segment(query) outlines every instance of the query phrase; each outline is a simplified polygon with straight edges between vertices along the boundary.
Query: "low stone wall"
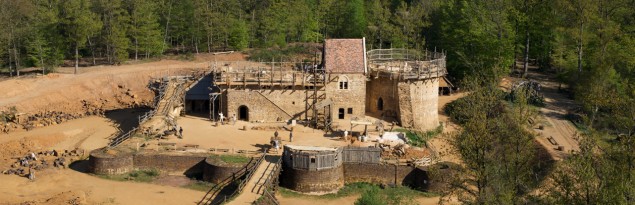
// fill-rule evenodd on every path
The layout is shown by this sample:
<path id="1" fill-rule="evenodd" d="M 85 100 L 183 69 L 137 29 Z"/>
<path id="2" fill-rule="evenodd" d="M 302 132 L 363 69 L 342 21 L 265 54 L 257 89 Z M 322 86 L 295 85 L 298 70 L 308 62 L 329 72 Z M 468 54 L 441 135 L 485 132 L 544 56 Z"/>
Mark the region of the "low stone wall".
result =
<path id="1" fill-rule="evenodd" d="M 428 178 L 427 172 L 419 168 L 408 166 L 402 166 L 382 164 L 364 164 L 344 163 L 344 176 L 346 183 L 363 182 L 378 184 L 390 184 L 410 186 L 423 189 L 427 188 Z"/>
<path id="2" fill-rule="evenodd" d="M 422 190 L 428 189 L 429 177 L 426 171 L 420 168 L 408 166 L 402 166 L 382 164 L 370 164 L 344 163 L 343 165 L 333 169 L 315 170 L 309 170 L 295 169 L 288 167 L 284 168 L 281 177 L 282 177 L 281 184 L 288 188 L 299 192 L 308 193 L 319 193 L 332 192 L 336 191 L 346 183 L 364 182 L 376 184 L 391 184 L 408 186 Z"/>
<path id="3" fill-rule="evenodd" d="M 143 152 L 134 154 L 130 153 L 121 153 L 113 150 L 107 151 L 101 149 L 91 151 L 89 160 L 90 172 L 97 174 L 110 175 L 125 174 L 134 170 L 146 170 L 153 169 L 170 174 L 182 174 L 191 177 L 201 177 L 202 175 L 203 180 L 215 183 L 219 182 L 241 169 L 246 164 L 230 164 L 219 162 L 213 158 L 209 158 L 207 153 L 167 153 Z"/>
<path id="4" fill-rule="evenodd" d="M 230 164 L 224 163 L 216 159 L 212 158 L 207 158 L 204 162 L 203 180 L 214 183 L 218 183 L 231 176 L 235 173 L 243 168 L 247 164 Z"/>
<path id="5" fill-rule="evenodd" d="M 186 155 L 182 154 L 178 154 L 158 153 L 148 152 L 150 153 L 139 153 L 134 156 L 134 168 L 143 170 L 150 169 L 154 169 L 171 174 L 183 174 L 187 176 L 192 176 L 199 175 L 203 173 L 204 166 L 203 162 L 209 154 L 193 153 L 189 153 Z"/>
<path id="6" fill-rule="evenodd" d="M 119 153 L 115 151 L 106 151 L 102 149 L 93 150 L 90 154 L 89 167 L 90 172 L 97 174 L 113 175 L 118 174 L 123 174 L 131 171 L 134 169 L 133 164 L 133 155 L 128 153 Z"/>
<path id="7" fill-rule="evenodd" d="M 281 184 L 286 187 L 293 190 L 306 193 L 313 193 L 334 192 L 344 186 L 344 170 L 343 165 L 332 169 L 312 170 L 305 170 L 289 168 L 283 168 L 281 175 Z"/>

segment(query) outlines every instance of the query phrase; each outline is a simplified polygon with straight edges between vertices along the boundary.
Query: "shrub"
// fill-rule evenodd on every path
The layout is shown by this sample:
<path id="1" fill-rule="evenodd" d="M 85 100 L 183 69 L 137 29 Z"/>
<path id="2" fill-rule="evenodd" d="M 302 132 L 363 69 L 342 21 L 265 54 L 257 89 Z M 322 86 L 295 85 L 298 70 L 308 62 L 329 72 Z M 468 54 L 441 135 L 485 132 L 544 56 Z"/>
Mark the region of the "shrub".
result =
<path id="1" fill-rule="evenodd" d="M 379 188 L 375 186 L 368 189 L 364 192 L 362 193 L 361 197 L 356 200 L 354 204 L 357 205 L 381 205 L 388 204 L 385 198 L 380 195 L 379 192 Z"/>

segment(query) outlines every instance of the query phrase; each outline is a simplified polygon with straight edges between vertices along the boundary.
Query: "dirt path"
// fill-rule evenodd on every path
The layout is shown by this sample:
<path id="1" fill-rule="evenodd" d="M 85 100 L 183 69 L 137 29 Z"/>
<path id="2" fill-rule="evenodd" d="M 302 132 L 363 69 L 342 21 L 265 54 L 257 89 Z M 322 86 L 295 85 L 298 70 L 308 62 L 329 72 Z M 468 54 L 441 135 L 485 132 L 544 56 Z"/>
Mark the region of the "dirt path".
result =
<path id="1" fill-rule="evenodd" d="M 540 135 L 537 139 L 543 146 L 547 148 L 553 159 L 560 160 L 572 151 L 579 151 L 579 144 L 577 140 L 577 130 L 573 124 L 568 120 L 566 118 L 567 112 L 576 106 L 575 102 L 567 97 L 565 94 L 558 92 L 558 83 L 551 77 L 543 73 L 538 72 L 534 69 L 530 69 L 530 73 L 528 74 L 528 78 L 540 82 L 541 86 L 541 93 L 544 94 L 545 102 L 546 106 L 540 108 L 540 115 L 543 120 L 544 118 L 544 130 L 536 130 Z M 552 137 L 558 145 L 555 145 L 548 141 L 547 137 Z M 554 149 L 558 146 L 563 146 L 564 150 L 560 151 Z"/>
<path id="2" fill-rule="evenodd" d="M 439 154 L 440 160 L 445 161 L 456 163 L 461 163 L 460 157 L 454 150 L 452 146 L 449 142 L 450 138 L 450 135 L 460 130 L 460 126 L 451 121 L 448 115 L 444 112 L 444 108 L 447 104 L 456 100 L 466 95 L 466 93 L 457 93 L 450 96 L 439 96 L 438 109 L 439 122 L 443 123 L 443 133 L 437 136 L 429 141 Z"/>

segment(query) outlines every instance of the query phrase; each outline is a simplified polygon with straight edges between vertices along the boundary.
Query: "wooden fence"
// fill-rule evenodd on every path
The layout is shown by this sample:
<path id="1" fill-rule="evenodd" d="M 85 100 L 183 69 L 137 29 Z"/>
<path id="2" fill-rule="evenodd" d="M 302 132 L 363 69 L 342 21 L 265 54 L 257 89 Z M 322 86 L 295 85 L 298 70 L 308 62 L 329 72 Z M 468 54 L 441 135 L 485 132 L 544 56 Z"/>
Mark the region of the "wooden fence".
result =
<path id="1" fill-rule="evenodd" d="M 381 153 L 381 149 L 373 147 L 344 147 L 342 151 L 343 161 L 345 163 L 367 163 L 376 164 L 380 163 Z"/>

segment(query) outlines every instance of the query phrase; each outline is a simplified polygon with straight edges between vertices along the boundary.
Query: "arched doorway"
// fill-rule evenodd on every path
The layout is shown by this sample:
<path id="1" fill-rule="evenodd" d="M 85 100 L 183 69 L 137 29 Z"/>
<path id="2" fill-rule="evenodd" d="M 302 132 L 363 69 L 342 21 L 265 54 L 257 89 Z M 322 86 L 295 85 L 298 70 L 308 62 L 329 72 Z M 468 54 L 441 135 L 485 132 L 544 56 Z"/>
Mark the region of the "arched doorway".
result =
<path id="1" fill-rule="evenodd" d="M 249 110 L 247 106 L 243 105 L 238 108 L 238 120 L 250 121 L 249 120 Z"/>
<path id="2" fill-rule="evenodd" d="M 377 109 L 378 111 L 382 111 L 384 107 L 384 103 L 382 98 L 380 97 L 377 101 Z"/>

